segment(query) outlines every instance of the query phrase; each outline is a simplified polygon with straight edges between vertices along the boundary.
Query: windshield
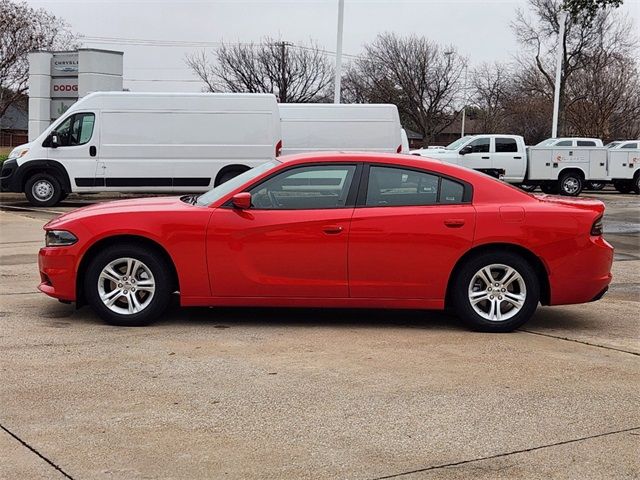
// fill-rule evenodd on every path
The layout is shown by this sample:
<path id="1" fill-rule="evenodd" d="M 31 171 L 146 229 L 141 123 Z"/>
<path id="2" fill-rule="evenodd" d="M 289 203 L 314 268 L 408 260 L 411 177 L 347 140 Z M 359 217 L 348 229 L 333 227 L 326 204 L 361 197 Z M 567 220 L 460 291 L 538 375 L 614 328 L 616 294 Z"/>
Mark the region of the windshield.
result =
<path id="1" fill-rule="evenodd" d="M 450 150 L 456 150 L 463 144 L 472 137 L 470 136 L 465 136 L 453 142 L 445 147 L 445 149 Z"/>
<path id="2" fill-rule="evenodd" d="M 280 162 L 276 161 L 270 161 L 248 170 L 224 183 L 203 194 L 198 197 L 196 204 L 200 206 L 207 206 L 223 197 L 247 182 L 255 178 L 274 167 Z"/>
<path id="3" fill-rule="evenodd" d="M 619 145 L 622 142 L 616 141 L 610 143 L 605 146 L 607 148 L 613 148 Z"/>

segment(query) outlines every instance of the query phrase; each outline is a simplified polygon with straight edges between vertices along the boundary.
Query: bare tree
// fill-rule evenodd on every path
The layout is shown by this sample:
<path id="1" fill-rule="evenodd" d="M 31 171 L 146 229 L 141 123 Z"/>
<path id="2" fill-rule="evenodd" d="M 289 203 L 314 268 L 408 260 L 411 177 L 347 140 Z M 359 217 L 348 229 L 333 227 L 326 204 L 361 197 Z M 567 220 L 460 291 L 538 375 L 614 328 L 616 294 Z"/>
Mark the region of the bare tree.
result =
<path id="1" fill-rule="evenodd" d="M 479 123 L 480 131 L 487 133 L 498 133 L 508 128 L 506 122 L 509 113 L 506 108 L 506 104 L 511 92 L 512 84 L 512 76 L 508 66 L 497 62 L 493 64 L 485 63 L 476 68 L 471 75 L 471 105 L 476 108 L 476 119 Z"/>
<path id="2" fill-rule="evenodd" d="M 365 45 L 364 54 L 354 60 L 348 68 L 344 79 L 345 98 L 352 101 L 378 103 L 395 103 L 398 107 L 403 124 L 423 134 L 425 146 L 432 142 L 434 137 L 441 132 L 454 121 L 458 113 L 456 109 L 461 99 L 462 87 L 460 82 L 465 60 L 451 47 L 443 48 L 423 37 L 414 36 L 400 37 L 393 33 L 385 33 L 378 36 L 371 44 Z"/>
<path id="3" fill-rule="evenodd" d="M 529 0 L 529 5 L 534 15 L 533 19 L 525 14 L 522 10 L 518 10 L 516 19 L 512 26 L 520 43 L 531 56 L 522 56 L 519 60 L 520 68 L 528 71 L 532 65 L 538 70 L 545 85 L 544 90 L 552 93 L 555 83 L 554 72 L 555 60 L 554 53 L 561 43 L 564 47 L 563 70 L 560 85 L 560 105 L 559 128 L 560 135 L 564 130 L 564 110 L 579 98 L 569 99 L 566 94 L 567 83 L 585 67 L 584 60 L 599 51 L 611 52 L 615 51 L 628 56 L 635 48 L 636 40 L 631 22 L 614 14 L 611 8 L 607 8 L 607 3 L 617 7 L 618 1 L 597 1 L 594 8 L 582 5 L 588 0 L 570 1 L 568 6 L 560 0 Z M 565 21 L 565 32 L 563 37 L 559 38 L 561 13 L 569 7 L 569 14 Z"/>
<path id="4" fill-rule="evenodd" d="M 209 58 L 204 51 L 188 56 L 186 60 L 187 64 L 205 84 L 205 89 L 212 92 L 228 91 L 232 92 L 275 93 L 281 103 L 299 103 L 327 101 L 331 96 L 330 88 L 333 78 L 333 68 L 325 53 L 316 44 L 298 45 L 266 37 L 260 44 L 223 44 L 217 51 L 214 58 Z"/>
<path id="5" fill-rule="evenodd" d="M 4 114 L 11 104 L 23 98 L 28 88 L 28 60 L 27 55 L 29 51 L 73 48 L 77 47 L 76 39 L 65 22 L 41 9 L 33 9 L 23 2 L 19 3 L 8 0 L 0 0 L 0 117 Z"/>

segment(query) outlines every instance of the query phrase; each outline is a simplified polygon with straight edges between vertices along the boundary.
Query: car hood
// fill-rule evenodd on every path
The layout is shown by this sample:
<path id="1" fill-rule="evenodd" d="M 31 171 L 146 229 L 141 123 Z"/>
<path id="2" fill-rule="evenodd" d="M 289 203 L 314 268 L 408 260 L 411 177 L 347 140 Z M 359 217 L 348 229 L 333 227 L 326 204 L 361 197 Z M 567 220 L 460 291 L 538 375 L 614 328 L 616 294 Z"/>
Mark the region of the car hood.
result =
<path id="1" fill-rule="evenodd" d="M 569 197 L 552 195 L 542 194 L 531 194 L 540 201 L 550 203 L 578 208 L 585 210 L 595 211 L 599 213 L 603 213 L 605 209 L 605 205 L 602 201 L 595 199 L 583 197 Z"/>
<path id="2" fill-rule="evenodd" d="M 118 214 L 130 214 L 137 213 L 141 215 L 147 214 L 153 212 L 165 212 L 182 210 L 194 208 L 207 208 L 205 207 L 198 207 L 181 201 L 179 197 L 153 197 L 149 198 L 140 198 L 106 202 L 84 207 L 62 215 L 53 219 L 45 225 L 46 229 L 57 227 L 71 222 L 80 221 L 89 217 Z"/>

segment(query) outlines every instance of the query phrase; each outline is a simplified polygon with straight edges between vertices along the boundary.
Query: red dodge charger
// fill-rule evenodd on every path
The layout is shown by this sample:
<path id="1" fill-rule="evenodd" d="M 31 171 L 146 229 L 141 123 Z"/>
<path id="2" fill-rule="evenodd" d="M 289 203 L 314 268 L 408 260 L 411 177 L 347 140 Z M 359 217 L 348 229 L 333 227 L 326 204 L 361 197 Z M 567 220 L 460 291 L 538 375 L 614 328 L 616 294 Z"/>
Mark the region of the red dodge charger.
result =
<path id="1" fill-rule="evenodd" d="M 530 318 L 538 306 L 582 303 L 599 299 L 610 285 L 613 248 L 602 237 L 603 202 L 595 200 L 531 195 L 483 174 L 453 165 L 411 156 L 355 153 L 328 153 L 285 157 L 258 166 L 199 196 L 140 199 L 102 203 L 63 215 L 46 224 L 46 246 L 39 252 L 40 291 L 63 301 L 90 304 L 107 323 L 132 326 L 149 324 L 161 315 L 176 291 L 183 306 L 247 306 L 441 309 L 451 306 L 463 321 L 476 330 L 501 332 L 515 329 Z"/>

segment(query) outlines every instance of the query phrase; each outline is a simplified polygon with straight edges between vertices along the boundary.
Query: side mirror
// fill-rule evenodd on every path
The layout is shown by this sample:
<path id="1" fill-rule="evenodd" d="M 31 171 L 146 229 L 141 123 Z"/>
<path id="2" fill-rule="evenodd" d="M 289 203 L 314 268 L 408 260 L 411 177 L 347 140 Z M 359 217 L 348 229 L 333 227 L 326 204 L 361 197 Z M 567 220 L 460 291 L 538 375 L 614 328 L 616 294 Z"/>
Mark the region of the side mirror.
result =
<path id="1" fill-rule="evenodd" d="M 459 152 L 460 155 L 465 155 L 473 152 L 473 148 L 471 145 L 467 145 L 463 147 Z"/>
<path id="2" fill-rule="evenodd" d="M 232 198 L 232 203 L 235 208 L 242 209 L 249 209 L 251 206 L 251 195 L 248 191 L 235 194 Z"/>
<path id="3" fill-rule="evenodd" d="M 56 148 L 59 146 L 59 138 L 58 133 L 54 131 L 49 134 L 43 146 L 47 147 Z"/>

